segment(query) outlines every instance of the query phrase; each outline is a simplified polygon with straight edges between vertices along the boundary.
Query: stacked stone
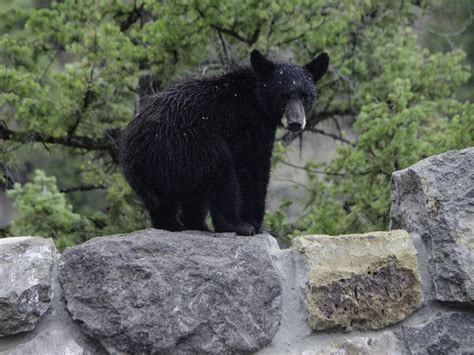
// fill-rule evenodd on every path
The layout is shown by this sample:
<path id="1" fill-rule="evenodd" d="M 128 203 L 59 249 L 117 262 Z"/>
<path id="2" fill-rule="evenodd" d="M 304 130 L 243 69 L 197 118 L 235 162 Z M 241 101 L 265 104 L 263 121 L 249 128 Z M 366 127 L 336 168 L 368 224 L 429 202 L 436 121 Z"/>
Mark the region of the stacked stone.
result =
<path id="1" fill-rule="evenodd" d="M 392 185 L 391 231 L 337 236 L 316 235 L 296 237 L 291 248 L 280 250 L 274 238 L 268 235 L 241 237 L 235 235 L 192 232 L 169 232 L 151 229 L 130 234 L 95 238 L 79 246 L 67 248 L 58 261 L 52 240 L 28 237 L 0 239 L 0 354 L 144 354 L 161 353 L 184 354 L 239 354 L 243 353 L 324 355 L 333 354 L 474 354 L 474 148 L 448 153 L 426 159 L 405 170 L 393 173 Z"/>
<path id="2" fill-rule="evenodd" d="M 48 309 L 53 295 L 52 280 L 52 271 L 56 250 L 51 239 L 28 237 L 20 237 L 18 238 L 8 238 L 0 239 L 0 336 L 9 335 L 31 330 L 35 327 L 40 318 Z"/>
<path id="3" fill-rule="evenodd" d="M 408 348 L 412 354 L 474 354 L 474 147 L 459 151 L 453 151 L 428 158 L 406 169 L 396 172 L 392 176 L 391 228 L 402 228 L 410 232 L 415 240 L 419 239 L 420 262 L 427 266 L 425 274 L 425 297 L 427 306 L 438 305 L 439 310 L 422 322 L 402 326 L 405 340 Z"/>

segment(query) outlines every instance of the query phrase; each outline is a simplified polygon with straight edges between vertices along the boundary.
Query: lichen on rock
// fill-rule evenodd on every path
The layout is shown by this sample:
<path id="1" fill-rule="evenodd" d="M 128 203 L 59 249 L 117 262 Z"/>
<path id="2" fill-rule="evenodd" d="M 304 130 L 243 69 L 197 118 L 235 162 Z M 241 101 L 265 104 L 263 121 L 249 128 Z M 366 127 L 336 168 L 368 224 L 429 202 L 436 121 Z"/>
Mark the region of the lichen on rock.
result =
<path id="1" fill-rule="evenodd" d="M 420 307 L 422 302 L 422 295 L 415 250 L 410 237 L 406 231 L 398 231 L 336 236 L 319 235 L 299 237 L 294 242 L 294 247 L 302 253 L 306 260 L 309 271 L 307 286 L 305 293 L 305 302 L 308 313 L 308 324 L 313 330 L 340 329 L 378 329 L 400 321 Z"/>

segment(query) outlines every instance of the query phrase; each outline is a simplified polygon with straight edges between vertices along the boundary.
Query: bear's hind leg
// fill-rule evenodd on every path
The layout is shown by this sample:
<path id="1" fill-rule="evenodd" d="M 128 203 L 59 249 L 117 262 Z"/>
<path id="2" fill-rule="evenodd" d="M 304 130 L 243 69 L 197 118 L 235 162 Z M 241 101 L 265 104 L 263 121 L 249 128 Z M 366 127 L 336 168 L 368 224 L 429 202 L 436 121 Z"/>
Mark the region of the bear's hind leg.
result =
<path id="1" fill-rule="evenodd" d="M 161 229 L 171 231 L 181 231 L 185 229 L 183 225 L 179 219 L 179 207 L 178 203 L 165 198 L 157 198 L 154 196 L 150 196 L 144 199 L 144 204 L 149 213 L 153 227 L 157 229 Z"/>
<path id="2" fill-rule="evenodd" d="M 194 197 L 182 203 L 182 214 L 181 219 L 186 229 L 193 230 L 210 231 L 208 226 L 206 222 L 206 218 L 209 210 L 209 204 L 205 196 L 199 197 Z"/>

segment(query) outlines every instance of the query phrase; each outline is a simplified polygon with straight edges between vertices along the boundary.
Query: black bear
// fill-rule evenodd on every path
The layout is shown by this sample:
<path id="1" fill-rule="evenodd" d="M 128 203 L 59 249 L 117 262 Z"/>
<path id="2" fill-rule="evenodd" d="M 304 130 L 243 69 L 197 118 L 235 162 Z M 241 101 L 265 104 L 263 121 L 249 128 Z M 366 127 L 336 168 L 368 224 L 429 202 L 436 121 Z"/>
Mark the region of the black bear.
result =
<path id="1" fill-rule="evenodd" d="M 154 227 L 174 231 L 187 229 L 208 230 L 206 219 L 209 210 L 216 232 L 235 232 L 240 235 L 252 235 L 261 232 L 272 153 L 277 126 L 282 125 L 292 131 L 302 130 L 306 122 L 305 113 L 312 108 L 316 95 L 315 84 L 326 73 L 329 63 L 329 56 L 324 52 L 304 66 L 267 60 L 258 50 L 253 50 L 250 57 L 251 67 L 238 67 L 231 71 L 220 75 L 187 81 L 160 93 L 135 117 L 124 131 L 121 146 L 121 161 L 126 179 L 142 200 L 149 213 Z"/>

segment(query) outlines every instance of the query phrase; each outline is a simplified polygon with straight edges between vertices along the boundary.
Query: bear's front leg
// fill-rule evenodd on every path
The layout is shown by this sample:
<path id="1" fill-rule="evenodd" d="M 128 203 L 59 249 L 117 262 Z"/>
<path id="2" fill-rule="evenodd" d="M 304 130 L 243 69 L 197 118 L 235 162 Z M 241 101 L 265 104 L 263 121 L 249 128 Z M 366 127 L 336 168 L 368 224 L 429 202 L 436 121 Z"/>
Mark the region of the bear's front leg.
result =
<path id="1" fill-rule="evenodd" d="M 269 169 L 262 168 L 259 172 L 251 172 L 247 171 L 244 173 L 239 174 L 239 182 L 241 187 L 242 201 L 242 218 L 244 221 L 253 225 L 257 234 L 262 233 L 263 222 L 265 211 L 265 205 L 267 190 L 269 179 Z"/>
<path id="2" fill-rule="evenodd" d="M 214 187 L 214 197 L 211 203 L 211 215 L 216 232 L 234 232 L 239 235 L 250 236 L 255 234 L 255 229 L 253 225 L 243 221 L 240 214 L 241 196 L 240 188 L 234 168 L 230 159 L 228 163 L 230 163 L 225 166 L 224 171 L 220 172 L 217 183 Z"/>

